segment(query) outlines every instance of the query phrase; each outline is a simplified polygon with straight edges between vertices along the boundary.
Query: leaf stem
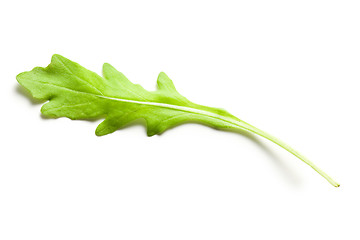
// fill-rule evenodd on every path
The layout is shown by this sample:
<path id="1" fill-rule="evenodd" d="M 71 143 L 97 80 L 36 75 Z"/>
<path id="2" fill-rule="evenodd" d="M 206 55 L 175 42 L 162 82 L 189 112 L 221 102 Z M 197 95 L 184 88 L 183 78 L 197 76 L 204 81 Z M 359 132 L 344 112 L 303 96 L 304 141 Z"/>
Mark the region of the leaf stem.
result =
<path id="1" fill-rule="evenodd" d="M 251 132 L 261 136 L 267 139 L 281 147 L 289 152 L 301 160 L 312 168 L 328 181 L 331 184 L 335 187 L 339 187 L 340 185 L 328 175 L 318 167 L 306 157 L 296 150 L 291 147 L 287 144 L 281 140 L 257 128 L 245 122 L 241 121 L 240 121 L 238 125 L 239 126 L 243 129 L 245 129 Z"/>

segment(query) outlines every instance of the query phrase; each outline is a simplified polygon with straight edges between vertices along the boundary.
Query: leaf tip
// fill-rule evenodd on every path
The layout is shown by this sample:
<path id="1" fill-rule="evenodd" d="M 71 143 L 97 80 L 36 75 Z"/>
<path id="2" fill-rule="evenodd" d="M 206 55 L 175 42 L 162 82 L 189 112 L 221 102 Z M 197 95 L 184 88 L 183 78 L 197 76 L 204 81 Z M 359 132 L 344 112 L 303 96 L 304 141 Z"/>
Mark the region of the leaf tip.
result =
<path id="1" fill-rule="evenodd" d="M 105 134 L 99 130 L 97 128 L 95 131 L 95 135 L 99 137 L 102 136 L 107 135 Z"/>
<path id="2" fill-rule="evenodd" d="M 148 126 L 147 129 L 146 133 L 148 137 L 151 137 L 157 134 L 157 132 L 152 129 L 151 130 Z"/>
<path id="3" fill-rule="evenodd" d="M 63 55 L 57 54 L 53 54 L 51 59 L 52 61 L 56 59 L 63 59 L 66 57 L 61 56 Z"/>
<path id="4" fill-rule="evenodd" d="M 175 87 L 172 81 L 164 72 L 160 72 L 157 79 L 157 85 L 159 90 L 165 89 L 168 90 L 172 91 L 176 91 Z"/>
<path id="5" fill-rule="evenodd" d="M 166 73 L 161 71 L 158 76 L 158 79 L 165 78 L 169 78 Z"/>
<path id="6" fill-rule="evenodd" d="M 104 74 L 109 71 L 113 70 L 114 68 L 111 64 L 107 63 L 104 63 L 102 67 L 103 73 Z"/>
<path id="7" fill-rule="evenodd" d="M 109 129 L 106 123 L 106 120 L 103 121 L 103 122 L 98 125 L 95 131 L 95 135 L 99 137 L 102 136 L 109 134 L 115 131 L 115 128 L 113 131 L 109 130 Z"/>
<path id="8" fill-rule="evenodd" d="M 103 68 L 105 68 L 112 67 L 112 65 L 106 62 L 104 63 L 103 64 Z"/>
<path id="9" fill-rule="evenodd" d="M 23 77 L 23 75 L 27 72 L 22 72 L 18 74 L 17 73 L 16 78 L 17 82 L 21 85 L 22 85 Z"/>

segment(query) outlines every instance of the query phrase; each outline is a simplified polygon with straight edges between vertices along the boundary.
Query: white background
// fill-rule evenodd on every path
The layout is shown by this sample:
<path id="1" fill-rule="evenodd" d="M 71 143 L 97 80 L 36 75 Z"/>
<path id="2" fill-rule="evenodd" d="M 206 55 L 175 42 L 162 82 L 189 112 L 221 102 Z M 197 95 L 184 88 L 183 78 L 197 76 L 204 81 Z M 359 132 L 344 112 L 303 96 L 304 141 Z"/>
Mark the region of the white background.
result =
<path id="1" fill-rule="evenodd" d="M 196 1 L 34 1 L 2 1 L 0 5 L 1 118 L 0 203 L 0 240 L 34 239 L 38 240 L 147 239 L 165 240 L 182 239 L 192 240 L 233 239 L 360 239 L 359 152 L 360 117 L 359 113 L 360 45 L 360 1 Z M 234 133 L 217 131 L 201 125 L 187 124 L 168 131 L 160 136 L 146 137 L 144 126 L 136 125 L 103 137 L 96 137 L 94 131 L 99 121 L 72 121 L 68 119 L 43 119 L 40 113 L 41 104 L 34 102 L 17 84 L 15 76 L 36 66 L 47 66 L 53 53 L 58 53 L 100 74 L 103 62 L 109 62 L 130 79 L 150 90 L 154 90 L 158 72 L 164 71 L 172 78 L 179 92 L 196 103 L 223 108 L 242 119 L 280 138 L 307 156 L 342 185 L 335 189 L 308 166 L 281 148 L 259 137 L 254 139 Z"/>

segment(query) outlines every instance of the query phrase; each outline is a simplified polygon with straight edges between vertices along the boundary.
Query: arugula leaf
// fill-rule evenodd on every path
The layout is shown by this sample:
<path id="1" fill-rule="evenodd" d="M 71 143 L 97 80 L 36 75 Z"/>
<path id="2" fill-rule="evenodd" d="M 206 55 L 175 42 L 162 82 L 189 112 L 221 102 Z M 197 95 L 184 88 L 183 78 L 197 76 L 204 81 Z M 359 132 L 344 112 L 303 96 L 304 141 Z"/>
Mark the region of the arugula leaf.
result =
<path id="1" fill-rule="evenodd" d="M 131 82 L 122 74 L 109 64 L 105 63 L 103 67 L 103 77 L 89 70 L 70 60 L 55 54 L 52 58 L 51 62 L 46 68 L 36 67 L 32 71 L 20 73 L 17 77 L 17 81 L 24 87 L 29 90 L 33 97 L 40 100 L 50 100 L 40 108 L 43 115 L 51 117 L 67 117 L 71 119 L 88 119 L 102 117 L 106 119 L 98 125 L 95 133 L 99 136 L 111 133 L 137 119 L 145 119 L 148 137 L 159 134 L 168 129 L 187 122 L 194 122 L 206 125 L 217 129 L 244 130 L 257 134 L 275 143 L 294 155 L 310 166 L 334 186 L 340 185 L 336 182 L 304 156 L 280 140 L 261 130 L 241 120 L 222 109 L 209 107 L 193 103 L 177 92 L 173 83 L 165 73 L 160 73 L 157 80 L 157 90 L 151 92 L 146 90 L 139 85 Z"/>

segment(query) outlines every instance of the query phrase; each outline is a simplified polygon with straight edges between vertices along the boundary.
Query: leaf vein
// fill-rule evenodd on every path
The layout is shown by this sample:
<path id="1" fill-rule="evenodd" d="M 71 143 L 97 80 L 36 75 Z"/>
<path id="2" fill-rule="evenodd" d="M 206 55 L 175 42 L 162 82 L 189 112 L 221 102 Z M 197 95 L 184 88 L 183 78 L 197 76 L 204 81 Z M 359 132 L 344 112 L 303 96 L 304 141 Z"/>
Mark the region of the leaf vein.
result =
<path id="1" fill-rule="evenodd" d="M 83 83 L 84 83 L 101 94 L 102 95 L 104 96 L 104 94 L 97 88 L 87 81 L 83 79 L 78 76 L 72 71 L 71 71 L 69 67 L 67 67 L 63 61 L 59 58 L 57 58 L 62 65 L 68 72 L 74 76 Z"/>

